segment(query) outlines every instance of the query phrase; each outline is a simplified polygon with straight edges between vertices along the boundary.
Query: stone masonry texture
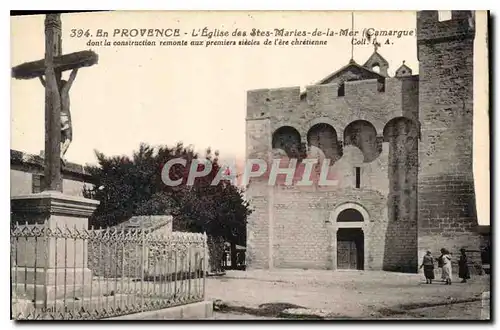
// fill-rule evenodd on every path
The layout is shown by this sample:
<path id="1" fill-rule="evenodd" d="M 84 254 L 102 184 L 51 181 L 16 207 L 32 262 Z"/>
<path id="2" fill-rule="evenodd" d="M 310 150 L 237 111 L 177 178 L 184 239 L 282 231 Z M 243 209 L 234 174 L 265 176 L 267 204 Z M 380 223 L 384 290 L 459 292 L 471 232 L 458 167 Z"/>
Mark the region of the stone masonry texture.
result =
<path id="1" fill-rule="evenodd" d="M 477 224 L 472 163 L 473 115 L 473 60 L 474 28 L 469 22 L 469 11 L 453 11 L 452 20 L 439 22 L 436 12 L 420 12 L 417 20 L 419 69 L 420 73 L 419 94 L 421 131 L 419 184 L 418 191 L 419 217 L 419 252 L 421 256 L 427 249 L 435 251 L 444 246 L 453 251 L 463 248 L 476 250 L 479 245 L 479 236 L 476 232 Z"/>

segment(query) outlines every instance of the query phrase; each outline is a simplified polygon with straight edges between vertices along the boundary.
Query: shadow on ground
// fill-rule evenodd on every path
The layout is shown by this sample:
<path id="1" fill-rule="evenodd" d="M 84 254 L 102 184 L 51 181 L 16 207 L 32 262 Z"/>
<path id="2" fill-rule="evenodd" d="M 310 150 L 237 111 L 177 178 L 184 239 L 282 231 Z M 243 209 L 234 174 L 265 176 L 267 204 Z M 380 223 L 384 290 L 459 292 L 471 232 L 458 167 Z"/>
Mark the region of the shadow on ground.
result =
<path id="1" fill-rule="evenodd" d="M 282 302 L 261 304 L 256 308 L 241 306 L 228 305 L 219 300 L 215 302 L 214 307 L 215 311 L 223 313 L 240 313 L 252 315 L 260 317 L 290 319 L 302 319 L 306 320 L 319 319 L 325 319 L 325 317 L 315 314 L 313 310 L 309 312 L 306 307 L 288 303 L 280 303 Z M 290 310 L 300 310 L 302 313 L 295 313 Z"/>
<path id="2" fill-rule="evenodd" d="M 440 283 L 425 285 L 420 274 L 408 274 L 381 272 L 345 272 L 290 270 L 274 270 L 272 271 L 251 271 L 241 272 L 229 271 L 225 278 L 211 278 L 207 284 L 207 298 L 219 302 L 220 306 L 214 309 L 220 313 L 241 313 L 261 317 L 293 319 L 361 319 L 403 318 L 462 319 L 481 319 L 484 312 L 481 302 L 481 294 L 490 291 L 490 276 L 478 276 L 466 284 L 454 283 L 451 287 Z M 447 310 L 454 310 L 449 314 Z"/>

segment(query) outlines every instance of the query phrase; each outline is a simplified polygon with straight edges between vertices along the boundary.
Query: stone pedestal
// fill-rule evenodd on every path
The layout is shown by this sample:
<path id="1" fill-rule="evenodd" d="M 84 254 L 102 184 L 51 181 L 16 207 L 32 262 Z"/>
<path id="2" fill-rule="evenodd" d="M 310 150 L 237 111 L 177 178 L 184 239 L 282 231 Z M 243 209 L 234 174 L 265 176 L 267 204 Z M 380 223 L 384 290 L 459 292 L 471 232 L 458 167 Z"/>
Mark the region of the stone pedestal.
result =
<path id="1" fill-rule="evenodd" d="M 84 295 L 87 287 L 91 287 L 92 274 L 87 265 L 88 256 L 86 235 L 88 231 L 88 219 L 100 202 L 75 196 L 68 196 L 56 191 L 46 191 L 42 193 L 11 197 L 11 223 L 17 225 L 17 234 L 11 237 L 12 272 L 11 279 L 13 294 L 17 299 L 25 299 L 36 303 L 76 297 L 80 298 Z"/>

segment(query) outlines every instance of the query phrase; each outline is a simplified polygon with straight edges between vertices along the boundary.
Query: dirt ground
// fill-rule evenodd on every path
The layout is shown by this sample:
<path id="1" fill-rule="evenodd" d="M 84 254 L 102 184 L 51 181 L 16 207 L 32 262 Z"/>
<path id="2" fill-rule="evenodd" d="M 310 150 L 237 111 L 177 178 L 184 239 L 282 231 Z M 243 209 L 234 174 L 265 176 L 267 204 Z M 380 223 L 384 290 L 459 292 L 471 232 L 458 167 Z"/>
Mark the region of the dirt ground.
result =
<path id="1" fill-rule="evenodd" d="M 481 301 L 475 301 L 477 302 L 461 303 L 415 309 L 407 311 L 403 314 L 393 315 L 387 318 L 394 319 L 413 319 L 417 318 L 426 319 L 432 319 L 439 318 L 444 319 L 475 320 L 479 320 L 481 313 L 482 305 Z"/>
<path id="2" fill-rule="evenodd" d="M 278 320 L 278 318 L 270 317 L 266 317 L 258 316 L 250 314 L 233 312 L 227 313 L 215 312 L 214 315 L 213 319 L 216 320 Z"/>
<path id="3" fill-rule="evenodd" d="M 421 274 L 407 274 L 371 271 L 336 271 L 304 270 L 254 270 L 252 271 L 228 271 L 226 276 L 207 279 L 207 299 L 215 300 L 219 299 L 229 306 L 243 307 L 251 312 L 216 313 L 214 319 L 247 319 L 277 317 L 253 312 L 259 309 L 261 304 L 284 303 L 315 310 L 326 310 L 332 315 L 342 318 L 420 318 L 443 319 L 481 319 L 482 302 L 480 301 L 482 293 L 490 290 L 490 276 L 477 276 L 464 285 L 457 280 L 450 286 L 437 282 L 427 285 Z"/>
<path id="4" fill-rule="evenodd" d="M 447 319 L 451 320 L 455 319 L 462 320 L 477 320 L 481 312 L 482 305 L 481 302 L 473 302 L 469 303 L 460 303 L 449 305 L 431 307 L 416 309 L 404 312 L 403 314 L 397 314 L 385 317 L 387 319 Z M 276 320 L 281 319 L 276 317 L 266 317 L 243 313 L 233 312 L 224 313 L 220 312 L 216 312 L 213 319 L 218 320 Z"/>

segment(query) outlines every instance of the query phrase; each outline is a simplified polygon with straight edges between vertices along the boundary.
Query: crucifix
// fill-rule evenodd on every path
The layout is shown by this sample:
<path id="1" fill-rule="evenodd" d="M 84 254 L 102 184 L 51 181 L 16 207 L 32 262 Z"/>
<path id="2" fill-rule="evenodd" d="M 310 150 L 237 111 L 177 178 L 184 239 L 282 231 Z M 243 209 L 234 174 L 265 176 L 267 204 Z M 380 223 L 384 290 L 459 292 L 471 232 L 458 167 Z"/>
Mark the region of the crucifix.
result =
<path id="1" fill-rule="evenodd" d="M 29 79 L 38 78 L 45 89 L 45 141 L 44 172 L 44 190 L 62 191 L 61 163 L 64 163 L 64 156 L 72 140 L 72 127 L 70 113 L 69 91 L 75 79 L 79 68 L 91 66 L 97 63 L 98 55 L 89 50 L 62 55 L 61 19 L 59 14 L 47 14 L 45 18 L 45 59 L 21 64 L 12 69 L 12 76 L 17 79 Z M 62 72 L 72 69 L 68 81 L 62 80 Z"/>

